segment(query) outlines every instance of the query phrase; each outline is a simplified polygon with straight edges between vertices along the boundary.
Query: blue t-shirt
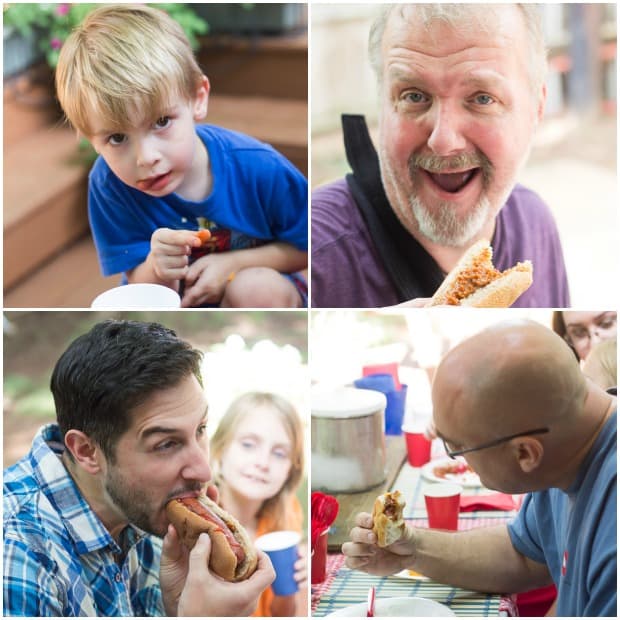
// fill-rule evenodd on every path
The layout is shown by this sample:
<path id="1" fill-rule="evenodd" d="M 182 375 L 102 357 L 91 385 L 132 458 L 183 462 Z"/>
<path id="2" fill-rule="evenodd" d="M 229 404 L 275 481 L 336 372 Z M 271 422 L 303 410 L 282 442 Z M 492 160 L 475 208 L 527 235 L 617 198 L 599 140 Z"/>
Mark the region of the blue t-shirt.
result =
<path id="1" fill-rule="evenodd" d="M 513 546 L 526 557 L 547 565 L 558 590 L 556 615 L 561 616 L 616 616 L 617 587 L 616 532 L 617 523 L 616 456 L 616 439 L 617 417 L 615 412 L 604 426 L 579 470 L 576 479 L 567 492 L 556 489 L 532 493 L 527 496 L 517 517 L 508 527 Z"/>
<path id="2" fill-rule="evenodd" d="M 151 235 L 158 228 L 193 230 L 206 227 L 213 233 L 208 248 L 217 252 L 248 248 L 274 241 L 286 242 L 303 251 L 307 250 L 308 213 L 307 180 L 292 164 L 270 146 L 246 135 L 210 125 L 198 125 L 196 131 L 208 150 L 213 181 L 212 190 L 208 198 L 197 202 L 186 200 L 173 193 L 159 198 L 150 196 L 125 184 L 115 176 L 102 157 L 98 158 L 89 174 L 89 219 L 103 274 L 109 275 L 130 270 L 143 262 L 149 253 Z"/>

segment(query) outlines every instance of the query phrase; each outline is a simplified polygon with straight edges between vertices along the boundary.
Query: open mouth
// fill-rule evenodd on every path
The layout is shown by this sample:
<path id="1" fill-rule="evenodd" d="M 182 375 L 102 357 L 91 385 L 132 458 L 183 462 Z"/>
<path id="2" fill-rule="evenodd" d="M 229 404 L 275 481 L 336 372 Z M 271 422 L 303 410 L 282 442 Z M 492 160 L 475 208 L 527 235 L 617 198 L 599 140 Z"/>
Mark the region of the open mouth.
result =
<path id="1" fill-rule="evenodd" d="M 435 173 L 424 170 L 427 175 L 436 186 L 443 191 L 448 193 L 455 194 L 461 191 L 470 184 L 473 179 L 480 173 L 481 168 L 475 168 L 464 171 L 447 173 Z"/>
<path id="2" fill-rule="evenodd" d="M 137 186 L 143 191 L 153 190 L 156 191 L 166 186 L 170 178 L 170 172 L 168 172 L 163 174 L 146 179 L 138 181 Z"/>

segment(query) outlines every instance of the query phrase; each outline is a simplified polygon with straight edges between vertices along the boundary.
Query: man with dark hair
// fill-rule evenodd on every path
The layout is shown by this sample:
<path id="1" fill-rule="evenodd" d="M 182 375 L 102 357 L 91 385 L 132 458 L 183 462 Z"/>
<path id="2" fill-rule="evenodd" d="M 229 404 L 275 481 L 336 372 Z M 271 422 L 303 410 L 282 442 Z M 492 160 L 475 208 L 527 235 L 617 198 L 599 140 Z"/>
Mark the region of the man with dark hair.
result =
<path id="1" fill-rule="evenodd" d="M 273 581 L 274 572 L 266 556 L 259 552 L 258 571 L 248 580 L 239 584 L 227 583 L 208 572 L 210 540 L 204 535 L 190 554 L 181 544 L 165 513 L 165 504 L 174 497 L 198 495 L 211 479 L 206 431 L 207 408 L 200 371 L 201 353 L 176 336 L 175 332 L 157 324 L 110 320 L 98 324 L 71 344 L 56 363 L 51 382 L 58 422 L 41 428 L 28 454 L 4 473 L 4 615 L 37 616 L 103 615 L 108 616 L 188 615 L 193 616 L 246 615 L 253 610 L 259 594 Z M 205 489 L 214 500 L 218 496 L 214 486 Z"/>

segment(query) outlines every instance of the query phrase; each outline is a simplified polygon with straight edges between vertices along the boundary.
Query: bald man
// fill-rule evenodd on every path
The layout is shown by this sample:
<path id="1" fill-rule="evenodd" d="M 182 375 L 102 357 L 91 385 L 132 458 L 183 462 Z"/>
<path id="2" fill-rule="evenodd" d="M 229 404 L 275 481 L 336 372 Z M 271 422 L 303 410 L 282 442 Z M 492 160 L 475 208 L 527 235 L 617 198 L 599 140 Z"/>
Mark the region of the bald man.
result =
<path id="1" fill-rule="evenodd" d="M 438 367 L 433 386 L 434 419 L 438 436 L 444 440 L 449 455 L 463 455 L 486 487 L 508 493 L 529 492 L 518 515 L 510 524 L 455 533 L 408 527 L 399 541 L 384 549 L 377 547 L 370 514 L 359 513 L 349 541 L 342 546 L 349 567 L 377 575 L 389 575 L 407 568 L 420 572 L 437 581 L 484 592 L 517 593 L 555 583 L 558 589 L 557 616 L 616 616 L 616 399 L 583 376 L 573 354 L 562 339 L 547 328 L 531 321 L 510 321 L 487 329 L 450 350 Z"/>

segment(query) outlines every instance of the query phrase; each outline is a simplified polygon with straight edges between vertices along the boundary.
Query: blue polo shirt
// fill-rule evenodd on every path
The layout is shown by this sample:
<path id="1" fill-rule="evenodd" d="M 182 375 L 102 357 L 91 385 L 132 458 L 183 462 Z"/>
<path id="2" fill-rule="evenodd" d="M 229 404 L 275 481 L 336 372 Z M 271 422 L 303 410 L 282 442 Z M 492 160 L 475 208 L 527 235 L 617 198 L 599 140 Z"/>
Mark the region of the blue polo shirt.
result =
<path id="1" fill-rule="evenodd" d="M 617 535 L 617 491 L 616 487 L 617 473 L 617 413 L 614 413 L 601 430 L 570 488 L 565 492 L 556 488 L 529 494 L 515 520 L 508 527 L 513 546 L 526 557 L 547 565 L 558 590 L 556 615 L 578 617 L 591 616 L 617 616 Z"/>

